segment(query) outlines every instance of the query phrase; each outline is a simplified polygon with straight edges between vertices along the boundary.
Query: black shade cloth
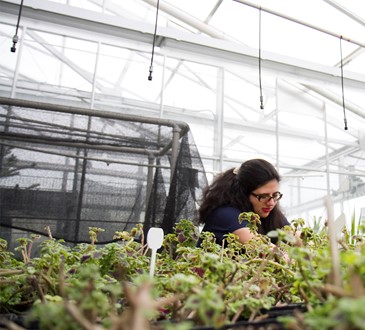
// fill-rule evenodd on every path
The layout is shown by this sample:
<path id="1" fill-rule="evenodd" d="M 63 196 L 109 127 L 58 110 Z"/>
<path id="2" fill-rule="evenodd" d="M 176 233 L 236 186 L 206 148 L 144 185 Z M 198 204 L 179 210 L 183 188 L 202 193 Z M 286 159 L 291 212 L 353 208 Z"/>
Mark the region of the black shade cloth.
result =
<path id="1" fill-rule="evenodd" d="M 45 227 L 49 225 L 53 238 L 61 238 L 70 243 L 89 242 L 88 227 L 98 227 L 105 230 L 98 237 L 98 243 L 106 243 L 111 241 L 116 231 L 130 230 L 139 223 L 143 223 L 145 232 L 152 226 L 163 227 L 165 234 L 171 232 L 175 223 L 183 218 L 193 220 L 202 189 L 206 186 L 207 182 L 202 162 L 190 131 L 182 131 L 179 139 L 176 166 L 171 174 L 173 128 L 166 126 L 152 123 L 149 117 L 146 123 L 112 118 L 100 117 L 93 111 L 92 115 L 74 114 L 69 108 L 67 113 L 36 108 L 4 105 L 0 105 L 0 237 L 6 239 L 11 245 L 18 237 L 25 237 L 31 233 L 47 234 Z M 149 168 L 152 168 L 152 187 L 148 185 Z M 147 204 L 148 187 L 151 191 Z"/>

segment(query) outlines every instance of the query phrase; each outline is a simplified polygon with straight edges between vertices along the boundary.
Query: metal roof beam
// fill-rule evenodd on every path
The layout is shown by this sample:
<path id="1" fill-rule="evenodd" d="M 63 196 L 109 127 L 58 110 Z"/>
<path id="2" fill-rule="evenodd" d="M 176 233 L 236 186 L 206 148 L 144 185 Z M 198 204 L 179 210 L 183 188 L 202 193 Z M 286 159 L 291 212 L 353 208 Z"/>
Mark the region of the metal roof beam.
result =
<path id="1" fill-rule="evenodd" d="M 153 39 L 154 28 L 152 24 L 106 15 L 85 10 L 40 0 L 28 0 L 23 7 L 21 23 L 38 30 L 63 34 L 62 30 L 66 27 L 69 36 L 80 37 L 86 40 L 99 41 L 106 44 L 121 45 L 125 47 L 126 43 L 130 42 L 128 47 L 149 52 Z M 167 27 L 158 27 L 157 32 L 162 41 L 161 46 L 156 52 L 165 55 L 180 59 L 184 59 L 217 66 L 227 66 L 231 63 L 238 65 L 245 64 L 254 68 L 257 67 L 258 54 L 256 49 L 228 40 L 222 40 L 201 35 L 192 34 Z M 319 82 L 326 82 L 339 85 L 341 78 L 338 68 L 323 65 L 319 65 L 273 53 L 262 52 L 262 67 L 269 73 L 292 77 L 297 80 L 303 80 Z M 15 0 L 0 0 L 3 22 L 10 24 L 15 24 L 18 13 L 18 5 Z M 347 71 L 344 75 L 344 84 L 349 87 L 365 88 L 365 75 Z"/>

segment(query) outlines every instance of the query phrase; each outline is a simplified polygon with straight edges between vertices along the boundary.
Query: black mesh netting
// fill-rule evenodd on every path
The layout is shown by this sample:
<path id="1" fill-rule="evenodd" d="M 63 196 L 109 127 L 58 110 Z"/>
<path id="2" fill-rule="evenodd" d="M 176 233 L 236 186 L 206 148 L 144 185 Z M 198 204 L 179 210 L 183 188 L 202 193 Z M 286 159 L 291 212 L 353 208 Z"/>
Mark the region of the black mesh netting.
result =
<path id="1" fill-rule="evenodd" d="M 75 108 L 64 108 L 60 107 L 49 109 L 44 105 L 28 102 L 24 105 L 10 105 L 2 99 L 0 109 L 0 236 L 12 245 L 16 239 L 35 233 L 47 236 L 46 226 L 55 238 L 61 238 L 70 243 L 89 242 L 89 227 L 98 227 L 105 230 L 98 237 L 98 243 L 112 242 L 115 231 L 130 230 L 139 223 L 143 223 L 145 232 L 152 226 L 163 227 L 165 234 L 171 232 L 175 223 L 181 219 L 194 219 L 201 192 L 207 182 L 202 162 L 187 125 L 176 124 L 170 121 L 154 123 L 151 118 L 136 117 L 135 121 L 126 116 Z M 176 141 L 176 129 L 181 130 Z"/>

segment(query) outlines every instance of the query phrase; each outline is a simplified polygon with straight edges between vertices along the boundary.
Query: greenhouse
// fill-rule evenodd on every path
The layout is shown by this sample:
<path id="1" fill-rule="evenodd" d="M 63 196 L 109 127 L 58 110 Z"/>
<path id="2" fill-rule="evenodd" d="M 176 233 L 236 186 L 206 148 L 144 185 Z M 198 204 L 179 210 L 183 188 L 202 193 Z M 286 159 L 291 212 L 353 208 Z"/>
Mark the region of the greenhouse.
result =
<path id="1" fill-rule="evenodd" d="M 293 242 L 301 231 L 303 244 L 319 234 L 317 241 L 307 244 L 312 248 L 317 247 L 319 252 L 297 251 L 287 252 L 292 262 L 275 269 L 274 284 L 282 287 L 282 295 L 269 295 L 256 302 L 260 308 L 230 306 L 231 311 L 204 310 L 213 315 L 210 321 L 201 316 L 194 326 L 212 326 L 217 329 L 240 319 L 244 313 L 251 313 L 247 320 L 252 321 L 264 307 L 269 309 L 280 301 L 307 307 L 313 296 L 322 304 L 329 296 L 365 299 L 363 236 L 365 232 L 365 43 L 365 3 L 360 0 L 250 0 L 0 0 L 0 238 L 7 242 L 9 251 L 21 250 L 28 263 L 33 250 L 18 247 L 23 238 L 41 237 L 39 245 L 63 255 L 62 260 L 46 262 L 74 268 L 68 261 L 84 257 L 83 244 L 99 245 L 101 255 L 110 255 L 109 245 L 123 255 L 133 252 L 113 247 L 120 240 L 143 255 L 140 265 L 133 264 L 128 271 L 119 269 L 119 280 L 128 279 L 150 263 L 145 245 L 149 229 L 158 227 L 173 238 L 162 247 L 170 246 L 169 254 L 165 251 L 158 255 L 169 274 L 167 256 L 178 255 L 184 259 L 196 242 L 203 226 L 196 222 L 205 188 L 225 170 L 239 168 L 246 160 L 263 159 L 271 163 L 280 175 L 280 197 L 259 190 L 256 197 L 276 203 L 280 198 L 280 208 L 294 229 L 293 236 L 280 232 L 275 234 L 279 242 Z M 256 278 L 244 269 L 223 261 L 223 252 L 217 252 L 207 238 L 202 249 L 220 257 L 225 269 L 211 271 L 223 277 Z M 325 257 L 338 258 L 351 273 L 344 275 L 347 281 L 335 295 L 331 289 L 339 287 L 338 274 Z M 331 251 L 324 252 L 322 237 L 327 230 L 347 241 L 328 242 Z M 202 262 L 213 263 L 214 257 L 193 252 L 194 270 L 200 269 Z M 59 246 L 50 246 L 49 238 L 65 241 L 67 249 L 79 249 L 72 255 Z M 325 282 L 330 276 L 332 288 L 324 293 L 312 283 Z M 311 267 L 319 265 L 322 257 L 324 269 L 322 274 L 309 275 Z M 349 252 L 353 258 L 333 255 L 335 245 Z M 292 268 L 300 258 L 313 261 L 311 265 L 303 262 L 299 275 Z M 179 322 L 193 309 L 183 306 L 184 313 L 175 311 Z M 237 260 L 235 243 L 225 253 Z M 188 276 L 182 268 L 185 261 L 171 270 Z M 264 266 L 255 265 L 255 272 L 265 277 Z M 280 256 L 276 255 L 266 265 L 280 264 Z M 120 326 L 103 324 L 104 329 L 130 329 Z M 245 257 L 249 258 L 257 245 L 246 248 Z M 97 329 L 97 325 L 84 323 L 81 329 Z M 4 252 L 0 257 L 0 263 L 12 258 Z M 307 287 L 299 287 L 298 276 L 302 276 Z M 194 285 L 185 278 L 187 293 Z M 0 288 L 2 278 L 5 265 L 0 266 Z M 0 299 L 0 313 L 7 303 Z M 48 325 L 41 329 L 58 329 L 53 325 Z M 174 278 L 178 287 L 184 279 Z M 261 249 L 260 257 L 271 254 Z M 276 278 L 280 272 L 286 273 L 283 279 Z M 256 221 L 245 215 L 243 221 Z M 99 314 L 91 323 L 104 317 Z M 56 292 L 50 282 L 48 290 Z M 185 241 L 188 231 L 192 240 Z M 230 320 L 220 318 L 224 313 Z M 356 326 L 347 329 L 364 329 Z M 124 287 L 126 297 L 129 289 Z"/>
<path id="2" fill-rule="evenodd" d="M 263 157 L 275 163 L 284 179 L 282 189 L 285 195 L 282 203 L 290 218 L 324 216 L 322 197 L 329 193 L 335 197 L 337 213 L 344 212 L 349 219 L 354 214 L 359 217 L 365 204 L 364 195 L 364 152 L 363 69 L 363 45 L 360 41 L 364 27 L 363 19 L 356 14 L 361 12 L 361 1 L 344 4 L 333 1 L 317 1 L 295 4 L 289 1 L 271 4 L 266 11 L 235 1 L 206 1 L 200 5 L 192 1 L 169 2 L 161 1 L 157 23 L 156 39 L 154 35 L 157 1 L 123 1 L 123 5 L 108 1 L 81 1 L 69 2 L 57 1 L 25 2 L 17 28 L 19 5 L 17 1 L 1 1 L 1 96 L 29 100 L 151 117 L 185 121 L 189 125 L 208 176 L 250 158 Z M 14 53 L 10 51 L 15 31 L 20 38 Z M 152 80 L 148 80 L 153 44 L 154 48 Z M 349 129 L 344 130 L 344 111 Z M 341 82 L 341 59 L 343 71 L 343 94 Z M 263 101 L 263 110 L 260 106 L 260 88 Z M 262 9 L 271 2 L 262 1 Z"/>

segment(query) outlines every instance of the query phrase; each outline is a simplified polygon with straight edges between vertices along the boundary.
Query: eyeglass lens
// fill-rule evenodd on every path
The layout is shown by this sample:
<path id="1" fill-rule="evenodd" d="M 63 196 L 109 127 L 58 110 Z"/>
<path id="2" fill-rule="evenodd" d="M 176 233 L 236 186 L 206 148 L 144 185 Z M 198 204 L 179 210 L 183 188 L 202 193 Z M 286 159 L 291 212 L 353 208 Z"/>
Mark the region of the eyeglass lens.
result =
<path id="1" fill-rule="evenodd" d="M 268 194 L 265 194 L 257 195 L 258 200 L 261 201 L 267 202 L 268 201 L 272 199 L 275 201 L 278 201 L 282 196 L 282 194 L 280 193 L 274 193 L 272 196 Z"/>

